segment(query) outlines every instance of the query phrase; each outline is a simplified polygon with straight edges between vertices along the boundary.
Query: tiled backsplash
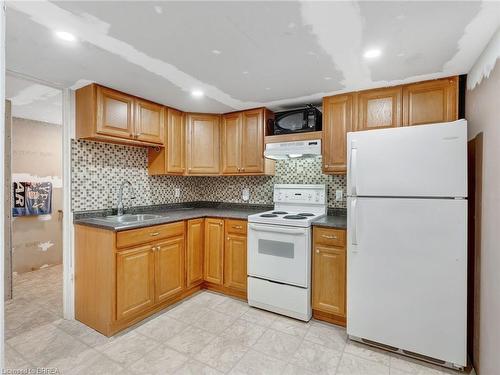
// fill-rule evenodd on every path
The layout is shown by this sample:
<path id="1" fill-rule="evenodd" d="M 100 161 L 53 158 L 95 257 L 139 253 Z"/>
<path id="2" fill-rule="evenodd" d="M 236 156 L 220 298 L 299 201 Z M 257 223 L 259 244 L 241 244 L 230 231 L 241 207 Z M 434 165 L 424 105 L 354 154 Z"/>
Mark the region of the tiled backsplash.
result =
<path id="1" fill-rule="evenodd" d="M 276 162 L 276 176 L 225 176 L 203 177 L 167 176 L 149 176 L 147 172 L 147 153 L 145 148 L 139 147 L 117 145 L 79 140 L 72 141 L 72 211 L 97 210 L 116 206 L 117 193 L 120 183 L 126 179 L 131 181 L 136 192 L 136 198 L 132 201 L 126 187 L 124 197 L 125 206 L 137 206 L 194 201 L 211 201 L 237 203 L 242 203 L 242 188 L 248 188 L 250 192 L 250 204 L 272 204 L 273 185 L 277 183 L 296 183 L 327 184 L 329 208 L 345 208 L 345 196 L 346 190 L 345 175 L 325 175 L 321 173 L 321 159 L 299 159 Z M 341 201 L 335 201 L 335 189 L 342 189 L 344 197 Z M 179 188 L 181 192 L 179 199 L 174 196 L 175 188 Z"/>

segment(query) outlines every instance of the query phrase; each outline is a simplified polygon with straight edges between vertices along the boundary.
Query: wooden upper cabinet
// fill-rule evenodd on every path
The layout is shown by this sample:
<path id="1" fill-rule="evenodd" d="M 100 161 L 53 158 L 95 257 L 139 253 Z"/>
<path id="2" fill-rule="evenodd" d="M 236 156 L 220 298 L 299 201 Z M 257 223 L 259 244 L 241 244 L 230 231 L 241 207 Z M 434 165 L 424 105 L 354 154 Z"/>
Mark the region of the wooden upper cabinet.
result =
<path id="1" fill-rule="evenodd" d="M 116 261 L 116 320 L 124 319 L 137 314 L 154 305 L 155 301 L 155 296 L 154 292 L 155 288 L 155 263 L 154 250 L 152 245 L 147 245 L 117 252 Z"/>
<path id="2" fill-rule="evenodd" d="M 265 162 L 263 154 L 264 148 L 264 123 L 269 111 L 264 108 L 250 110 L 226 114 L 222 118 L 222 174 L 261 174 L 265 173 Z"/>
<path id="3" fill-rule="evenodd" d="M 241 150 L 241 172 L 246 173 L 260 173 L 264 172 L 264 158 L 263 154 L 264 150 L 264 113 L 267 109 L 256 109 L 242 112 Z"/>
<path id="4" fill-rule="evenodd" d="M 133 97 L 127 95 L 114 90 L 99 86 L 97 86 L 97 133 L 110 136 L 130 139 L 134 139 L 134 120 L 133 116 L 134 106 L 134 101 Z"/>
<path id="5" fill-rule="evenodd" d="M 355 104 L 355 94 L 343 94 L 324 98 L 323 103 L 323 171 L 326 173 L 346 173 L 347 153 L 346 138 L 347 132 L 354 128 L 355 124 L 355 118 L 354 114 Z"/>
<path id="6" fill-rule="evenodd" d="M 162 106 L 124 93 L 95 84 L 91 84 L 77 90 L 75 95 L 76 107 L 76 135 L 78 139 L 87 139 L 98 141 L 139 145 L 155 145 L 164 146 L 164 110 Z"/>
<path id="7" fill-rule="evenodd" d="M 187 258 L 186 262 L 187 284 L 188 288 L 203 282 L 204 252 L 204 232 L 205 230 L 204 219 L 195 219 L 187 221 L 187 252 L 186 250 Z"/>
<path id="8" fill-rule="evenodd" d="M 137 99 L 135 101 L 135 138 L 141 141 L 162 144 L 164 143 L 165 111 L 164 107 L 160 105 L 148 101 Z"/>
<path id="9" fill-rule="evenodd" d="M 242 138 L 242 113 L 239 112 L 227 114 L 222 116 L 222 174 L 235 174 L 240 172 L 241 164 Z"/>
<path id="10" fill-rule="evenodd" d="M 223 270 L 224 248 L 224 219 L 208 218 L 205 221 L 205 241 L 204 264 L 204 280 L 214 284 L 221 285 L 223 284 Z"/>
<path id="11" fill-rule="evenodd" d="M 166 169 L 167 173 L 183 174 L 185 171 L 185 146 L 186 140 L 185 117 L 182 112 L 169 108 L 167 114 L 167 138 L 166 142 L 167 156 Z"/>
<path id="12" fill-rule="evenodd" d="M 184 236 L 178 236 L 159 243 L 155 244 L 155 302 L 157 303 L 172 297 L 183 291 L 184 287 L 185 270 L 184 253 Z"/>
<path id="13" fill-rule="evenodd" d="M 458 116 L 457 104 L 458 102 L 458 76 L 448 78 L 410 84 L 403 87 L 403 125 L 408 126 L 452 121 L 457 120 Z"/>
<path id="14" fill-rule="evenodd" d="M 219 174 L 220 168 L 220 116 L 207 114 L 188 114 L 187 117 L 187 173 L 191 175 L 202 175 Z"/>
<path id="15" fill-rule="evenodd" d="M 183 112 L 168 108 L 166 111 L 166 121 L 164 133 L 164 138 L 165 148 L 155 147 L 148 148 L 148 173 L 151 175 L 181 175 L 185 173 L 185 152 L 186 136 L 185 117 Z"/>
<path id="16" fill-rule="evenodd" d="M 358 103 L 358 110 L 356 130 L 367 130 L 394 127 L 398 127 L 401 125 L 402 107 L 402 89 L 400 85 L 396 87 L 391 87 L 364 91 L 357 93 Z"/>

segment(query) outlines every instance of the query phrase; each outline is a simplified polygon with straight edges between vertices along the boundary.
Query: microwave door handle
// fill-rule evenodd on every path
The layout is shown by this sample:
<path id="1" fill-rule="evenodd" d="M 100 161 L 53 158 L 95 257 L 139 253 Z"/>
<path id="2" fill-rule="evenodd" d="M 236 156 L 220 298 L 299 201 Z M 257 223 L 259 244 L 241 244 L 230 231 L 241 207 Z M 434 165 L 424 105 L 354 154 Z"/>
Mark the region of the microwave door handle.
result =
<path id="1" fill-rule="evenodd" d="M 271 228 L 267 226 L 262 226 L 254 224 L 249 224 L 249 228 L 255 230 L 255 231 L 268 232 L 274 233 L 291 234 L 303 234 L 305 233 L 304 229 L 273 228 Z"/>

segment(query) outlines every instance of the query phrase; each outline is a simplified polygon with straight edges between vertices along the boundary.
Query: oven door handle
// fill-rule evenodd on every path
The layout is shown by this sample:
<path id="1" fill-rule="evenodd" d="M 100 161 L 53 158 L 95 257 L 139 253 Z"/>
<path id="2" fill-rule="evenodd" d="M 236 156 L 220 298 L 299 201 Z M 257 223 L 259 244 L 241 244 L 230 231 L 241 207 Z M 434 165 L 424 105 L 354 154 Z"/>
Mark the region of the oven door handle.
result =
<path id="1" fill-rule="evenodd" d="M 254 230 L 256 231 L 267 232 L 276 233 L 291 234 L 298 235 L 306 233 L 307 229 L 308 228 L 290 228 L 274 227 L 264 226 L 266 225 L 249 224 L 249 228 Z"/>

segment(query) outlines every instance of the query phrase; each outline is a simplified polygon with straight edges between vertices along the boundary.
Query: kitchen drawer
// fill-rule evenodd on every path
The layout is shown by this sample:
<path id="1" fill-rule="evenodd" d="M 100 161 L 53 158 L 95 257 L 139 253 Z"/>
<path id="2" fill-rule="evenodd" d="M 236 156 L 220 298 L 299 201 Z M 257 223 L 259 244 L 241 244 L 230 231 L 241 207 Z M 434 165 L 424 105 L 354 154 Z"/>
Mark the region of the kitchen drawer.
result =
<path id="1" fill-rule="evenodd" d="M 339 247 L 345 247 L 345 239 L 346 231 L 339 229 L 334 229 L 318 227 L 314 227 L 314 244 L 320 244 Z"/>
<path id="2" fill-rule="evenodd" d="M 176 236 L 183 235 L 184 231 L 184 222 L 178 222 L 169 224 L 159 225 L 143 228 L 129 230 L 117 233 L 116 246 L 117 248 L 121 248 L 133 246 L 140 244 Z"/>
<path id="3" fill-rule="evenodd" d="M 238 234 L 246 235 L 247 233 L 247 221 L 245 220 L 240 220 L 226 219 L 225 221 L 225 225 L 227 233 Z"/>

